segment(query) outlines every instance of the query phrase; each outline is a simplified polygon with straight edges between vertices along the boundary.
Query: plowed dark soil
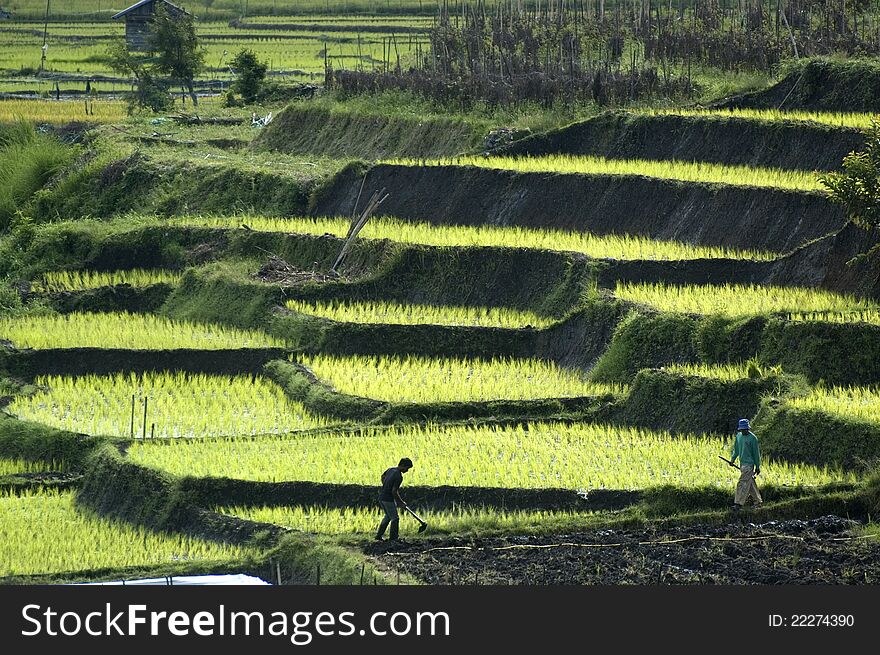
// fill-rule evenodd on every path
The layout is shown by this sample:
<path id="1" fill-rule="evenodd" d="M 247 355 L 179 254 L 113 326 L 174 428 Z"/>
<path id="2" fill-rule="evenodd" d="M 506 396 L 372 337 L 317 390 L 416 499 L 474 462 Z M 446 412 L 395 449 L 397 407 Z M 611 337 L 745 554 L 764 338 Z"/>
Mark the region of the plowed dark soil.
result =
<path id="1" fill-rule="evenodd" d="M 386 542 L 369 546 L 368 551 L 384 564 L 430 584 L 525 584 L 529 585 L 632 584 L 874 584 L 880 581 L 880 539 L 853 539 L 847 532 L 856 523 L 838 517 L 828 516 L 808 521 L 773 521 L 758 525 L 746 521 L 725 525 L 677 527 L 664 530 L 605 530 L 547 537 L 518 537 L 478 540 L 453 539 L 417 541 L 392 546 Z"/>

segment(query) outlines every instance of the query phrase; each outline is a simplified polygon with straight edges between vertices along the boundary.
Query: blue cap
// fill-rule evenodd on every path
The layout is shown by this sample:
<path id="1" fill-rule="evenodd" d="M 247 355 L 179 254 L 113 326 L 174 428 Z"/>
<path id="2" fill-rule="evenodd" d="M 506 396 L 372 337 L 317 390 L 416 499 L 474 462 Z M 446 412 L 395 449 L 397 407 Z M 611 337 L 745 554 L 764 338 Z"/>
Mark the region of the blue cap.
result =
<path id="1" fill-rule="evenodd" d="M 750 423 L 748 419 L 740 419 L 738 423 L 738 430 L 750 430 Z"/>

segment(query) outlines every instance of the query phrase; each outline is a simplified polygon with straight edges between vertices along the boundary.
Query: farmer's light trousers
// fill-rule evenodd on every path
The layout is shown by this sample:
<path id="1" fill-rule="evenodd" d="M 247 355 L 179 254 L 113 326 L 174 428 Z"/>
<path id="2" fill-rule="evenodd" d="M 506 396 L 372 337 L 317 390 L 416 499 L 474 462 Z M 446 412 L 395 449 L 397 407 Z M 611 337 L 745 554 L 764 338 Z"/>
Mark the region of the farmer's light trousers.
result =
<path id="1" fill-rule="evenodd" d="M 750 465 L 742 465 L 740 478 L 736 487 L 735 496 L 735 503 L 738 505 L 745 505 L 750 495 L 753 499 L 753 503 L 757 504 L 763 502 L 755 481 L 754 466 Z"/>
<path id="2" fill-rule="evenodd" d="M 380 500 L 379 502 L 385 513 L 385 515 L 380 523 L 376 537 L 381 539 L 390 523 L 390 530 L 389 535 L 390 539 L 397 539 L 399 532 L 399 516 L 396 503 L 395 501 L 386 501 Z"/>

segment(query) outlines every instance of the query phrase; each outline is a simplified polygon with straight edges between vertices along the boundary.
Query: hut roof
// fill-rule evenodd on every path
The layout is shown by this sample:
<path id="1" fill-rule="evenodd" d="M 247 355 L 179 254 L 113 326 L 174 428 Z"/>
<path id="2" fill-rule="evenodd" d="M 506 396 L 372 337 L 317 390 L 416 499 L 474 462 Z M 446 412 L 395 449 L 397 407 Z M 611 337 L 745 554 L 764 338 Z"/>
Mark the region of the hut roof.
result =
<path id="1" fill-rule="evenodd" d="M 119 12 L 111 17 L 113 19 L 118 19 L 135 10 L 143 6 L 154 3 L 158 0 L 141 0 L 133 5 Z M 165 4 L 183 13 L 190 14 L 186 10 L 171 3 L 166 0 L 160 0 Z"/>

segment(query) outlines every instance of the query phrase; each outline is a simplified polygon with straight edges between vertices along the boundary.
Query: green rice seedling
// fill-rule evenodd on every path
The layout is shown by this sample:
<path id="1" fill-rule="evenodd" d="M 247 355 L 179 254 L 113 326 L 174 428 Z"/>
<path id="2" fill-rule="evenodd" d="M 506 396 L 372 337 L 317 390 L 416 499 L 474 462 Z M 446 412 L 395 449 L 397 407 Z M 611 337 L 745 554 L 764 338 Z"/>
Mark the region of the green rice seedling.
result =
<path id="1" fill-rule="evenodd" d="M 699 285 L 677 286 L 660 283 L 618 283 L 615 292 L 617 298 L 651 306 L 659 310 L 697 314 L 713 314 L 735 317 L 788 312 L 827 312 L 874 311 L 880 307 L 872 301 L 812 288 L 781 287 L 750 285 Z"/>
<path id="2" fill-rule="evenodd" d="M 533 399 L 590 396 L 625 393 L 626 389 L 623 385 L 590 382 L 579 372 L 561 368 L 552 362 L 533 359 L 494 359 L 490 360 L 452 359 L 438 359 L 415 357 L 361 356 L 341 357 L 318 354 L 311 356 L 301 356 L 300 361 L 322 379 L 342 393 L 392 402 L 412 402 L 419 403 Z"/>
<path id="3" fill-rule="evenodd" d="M 851 112 L 828 112 L 793 110 L 786 111 L 771 109 L 731 108 L 695 109 L 685 108 L 647 108 L 638 110 L 637 114 L 648 115 L 663 115 L 732 118 L 739 118 L 763 122 L 772 122 L 791 121 L 817 123 L 834 127 L 840 127 L 864 130 L 870 127 L 872 120 L 876 120 L 876 114 Z"/>
<path id="4" fill-rule="evenodd" d="M 570 527 L 574 524 L 587 523 L 594 514 L 583 512 L 532 510 L 503 510 L 477 507 L 440 511 L 420 511 L 420 516 L 429 523 L 432 533 L 453 533 L 457 535 L 475 533 L 484 535 L 489 532 L 514 532 L 518 534 L 551 530 L 557 526 Z M 244 507 L 218 508 L 217 511 L 249 520 L 273 524 L 311 533 L 340 535 L 347 534 L 374 534 L 380 518 L 378 508 L 362 508 L 330 509 L 323 507 L 290 506 L 286 507 Z M 401 526 L 401 533 L 416 532 L 417 522 L 410 523 L 403 516 Z"/>
<path id="5" fill-rule="evenodd" d="M 0 317 L 0 338 L 11 341 L 18 348 L 46 349 L 59 348 L 111 348 L 143 350 L 198 349 L 208 350 L 283 347 L 283 342 L 260 332 L 240 330 L 223 326 L 173 320 L 155 315 L 116 312 L 112 313 L 80 313 L 15 317 Z"/>
<path id="6" fill-rule="evenodd" d="M 60 573 L 182 563 L 205 564 L 247 559 L 258 554 L 255 550 L 231 545 L 213 543 L 179 534 L 155 533 L 127 523 L 106 520 L 80 510 L 74 505 L 74 493 L 51 491 L 31 492 L 19 494 L 0 493 L 0 576 Z"/>
<path id="7" fill-rule="evenodd" d="M 162 372 L 141 375 L 125 374 L 74 377 L 42 376 L 37 378 L 36 383 L 49 389 L 30 396 L 16 398 L 9 407 L 10 412 L 22 418 L 70 431 L 99 435 L 126 437 L 132 436 L 132 401 L 134 397 L 134 436 L 151 436 L 155 423 L 155 436 L 173 438 L 185 437 L 196 438 L 226 435 L 251 435 L 287 432 L 326 425 L 325 421 L 306 412 L 302 405 L 289 399 L 277 385 L 259 376 L 229 376 Z M 146 427 L 143 421 L 143 401 L 147 401 Z"/>
<path id="8" fill-rule="evenodd" d="M 864 323 L 874 325 L 880 325 L 880 310 L 855 310 L 853 311 L 846 311 L 828 312 L 824 311 L 810 312 L 794 312 L 787 315 L 788 320 L 802 322 L 821 322 L 844 323 Z"/>
<path id="9" fill-rule="evenodd" d="M 788 406 L 797 409 L 818 411 L 838 416 L 842 418 L 880 424 L 880 389 L 865 387 L 814 387 L 807 396 L 793 398 L 787 401 Z"/>
<path id="10" fill-rule="evenodd" d="M 766 187 L 802 191 L 819 191 L 822 187 L 815 173 L 799 171 L 671 160 L 618 160 L 601 157 L 559 154 L 531 157 L 497 156 L 468 156 L 424 161 L 403 159 L 384 162 L 390 164 L 408 166 L 468 166 L 531 173 L 581 174 L 589 175 L 638 176 L 687 182 L 756 187 Z"/>
<path id="11" fill-rule="evenodd" d="M 87 290 L 110 286 L 128 285 L 137 289 L 159 284 L 177 285 L 183 274 L 177 271 L 136 269 L 134 270 L 105 272 L 99 271 L 62 271 L 46 273 L 35 285 L 37 290 L 46 293 Z"/>
<path id="12" fill-rule="evenodd" d="M 715 485 L 727 488 L 733 483 L 731 471 L 717 456 L 729 452 L 730 437 L 676 436 L 663 432 L 596 424 L 566 424 L 547 422 L 513 426 L 453 426 L 411 425 L 385 430 L 374 429 L 358 434 L 328 434 L 281 437 L 137 442 L 127 452 L 132 461 L 177 475 L 216 476 L 267 482 L 299 480 L 328 483 L 349 483 L 374 486 L 389 461 L 410 455 L 416 464 L 405 479 L 408 485 L 443 485 L 511 488 L 638 489 L 667 484 L 688 487 Z M 773 461 L 762 464 L 762 477 L 776 485 L 818 485 L 836 480 L 855 481 L 854 475 L 833 469 Z"/>
<path id="13" fill-rule="evenodd" d="M 671 241 L 659 241 L 633 235 L 597 235 L 589 233 L 546 229 L 535 229 L 512 226 L 501 227 L 488 225 L 471 226 L 461 225 L 440 225 L 403 221 L 391 218 L 374 218 L 369 221 L 358 236 L 369 239 L 386 239 L 398 242 L 443 247 L 501 247 L 580 252 L 592 258 L 626 260 L 651 260 L 736 259 L 772 260 L 777 256 L 773 253 L 735 250 L 723 247 L 693 245 Z M 238 217 L 202 216 L 169 219 L 173 225 L 202 225 L 211 227 L 236 228 L 243 222 L 256 231 L 321 235 L 329 233 L 342 238 L 348 233 L 350 220 L 340 218 L 278 218 L 254 216 Z"/>
<path id="14" fill-rule="evenodd" d="M 339 322 L 378 324 L 420 325 L 422 324 L 514 328 L 532 327 L 541 329 L 556 322 L 550 318 L 540 316 L 532 312 L 507 308 L 402 304 L 378 301 L 368 302 L 337 301 L 329 302 L 313 302 L 298 300 L 290 300 L 285 305 L 290 310 Z"/>
<path id="15" fill-rule="evenodd" d="M 105 123 L 122 122 L 127 116 L 125 101 L 100 99 L 92 101 L 87 114 L 85 101 L 66 101 L 60 102 L 49 100 L 26 99 L 28 100 L 6 100 L 0 101 L 0 122 L 11 122 L 19 120 L 24 120 L 39 124 L 47 123 L 60 125 L 78 121 Z"/>
<path id="16" fill-rule="evenodd" d="M 48 462 L 24 460 L 22 459 L 0 458 L 0 476 L 19 474 L 27 474 L 53 472 L 59 472 L 63 471 L 65 467 L 63 462 Z"/>
<path id="17" fill-rule="evenodd" d="M 778 375 L 782 373 L 781 368 L 777 366 L 764 367 L 754 360 L 750 360 L 746 362 L 717 364 L 676 364 L 665 366 L 662 370 L 677 374 L 718 380 L 726 382 L 732 382 L 743 379 L 752 379 L 764 377 L 768 375 Z"/>

